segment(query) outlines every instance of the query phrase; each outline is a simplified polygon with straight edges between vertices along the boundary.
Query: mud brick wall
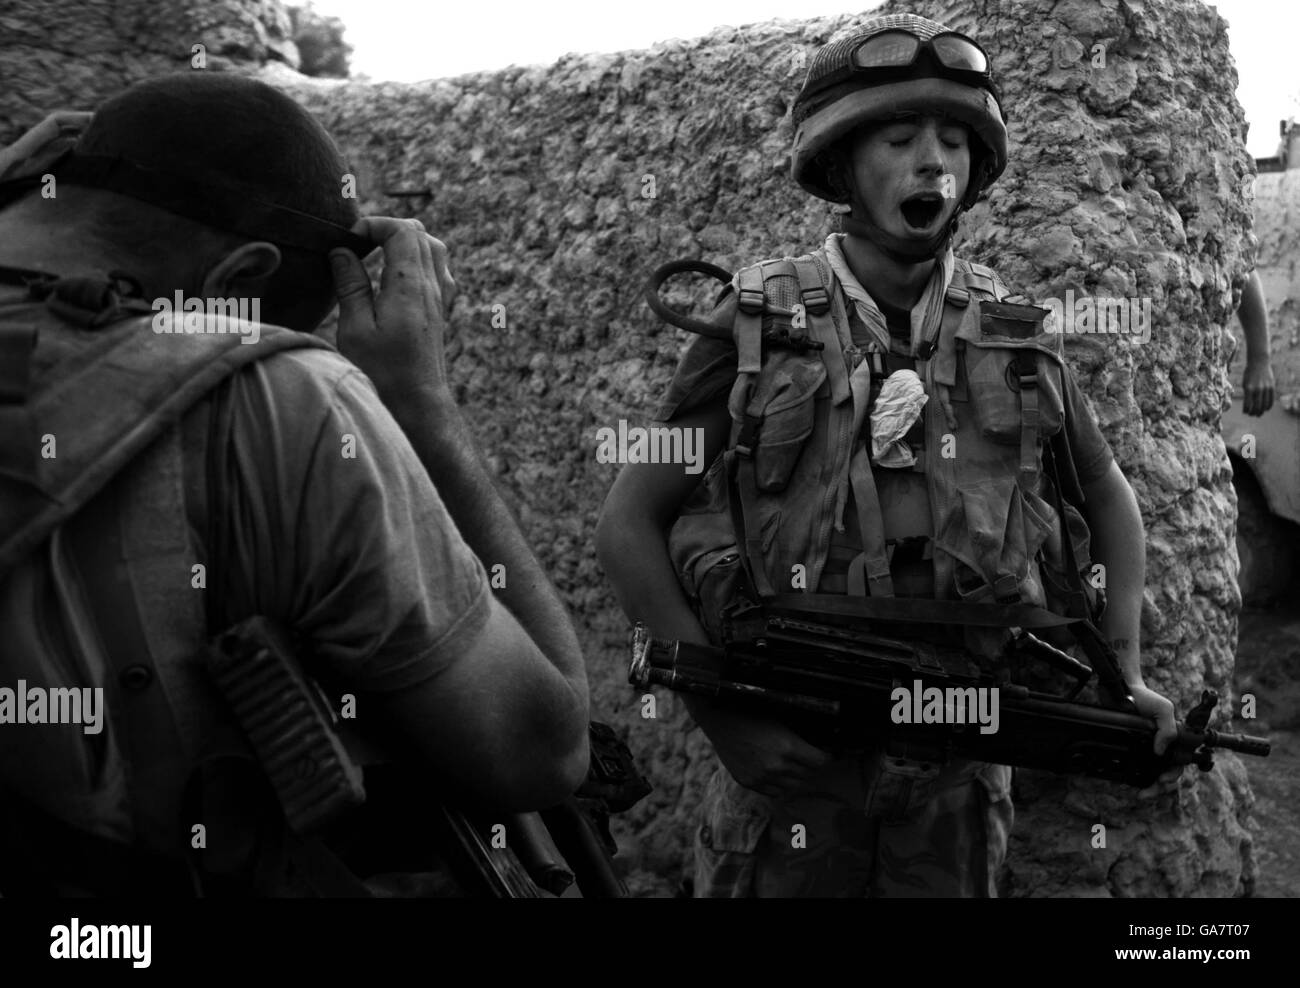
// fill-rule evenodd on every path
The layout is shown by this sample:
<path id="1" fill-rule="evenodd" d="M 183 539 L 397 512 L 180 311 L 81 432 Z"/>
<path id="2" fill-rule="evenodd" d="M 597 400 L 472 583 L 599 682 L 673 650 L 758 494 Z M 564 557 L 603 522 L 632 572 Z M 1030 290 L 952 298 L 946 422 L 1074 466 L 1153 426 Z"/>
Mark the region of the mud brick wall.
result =
<path id="1" fill-rule="evenodd" d="M 273 60 L 296 69 L 300 58 L 290 35 L 290 21 L 285 7 L 275 0 L 1 0 L 0 5 L 0 142 L 7 143 L 55 109 L 89 109 L 133 82 L 151 76 L 190 69 L 193 45 L 202 44 L 207 70 L 254 70 Z"/>
<path id="2" fill-rule="evenodd" d="M 566 58 L 547 68 L 510 69 L 415 85 L 312 82 L 273 64 L 262 72 L 318 113 L 353 162 L 365 211 L 417 216 L 450 245 L 461 292 L 449 354 L 461 398 L 502 489 L 576 617 L 590 668 L 595 714 L 626 733 L 657 790 L 623 821 L 618 834 L 636 891 L 669 895 L 682 876 L 702 788 L 714 763 L 708 744 L 671 696 L 660 695 L 657 720 L 642 720 L 639 696 L 624 683 L 626 627 L 593 553 L 592 539 L 599 506 L 618 468 L 596 463 L 596 429 L 647 418 L 687 339 L 658 325 L 639 298 L 642 280 L 655 263 L 698 255 L 728 267 L 813 246 L 832 228 L 828 209 L 789 183 L 790 108 L 810 53 L 864 16 L 756 25 L 638 52 Z M 1037 299 L 1086 294 L 1152 298 L 1152 341 L 1137 347 L 1110 337 L 1069 338 L 1068 358 L 1140 500 L 1149 539 L 1142 633 L 1147 680 L 1186 710 L 1203 684 L 1227 694 L 1236 632 L 1234 505 L 1228 460 L 1218 434 L 1234 283 L 1247 270 L 1251 216 L 1243 191 L 1250 172 L 1224 21 L 1209 7 L 1186 0 L 1047 0 L 946 3 L 923 0 L 903 7 L 974 34 L 992 53 L 1009 120 L 1012 164 L 992 192 L 964 221 L 961 252 L 996 267 L 1012 287 Z M 1254 872 L 1247 822 L 1252 796 L 1240 760 L 1225 756 L 1212 774 L 1187 774 L 1176 787 L 1140 796 L 1116 786 L 1020 774 L 1017 827 L 1001 886 L 1013 896 L 1224 896 L 1251 890 Z M 48 68 L 74 57 L 50 46 L 48 29 L 4 35 L 39 51 L 0 97 L 0 124 L 36 119 L 47 102 L 76 103 L 188 55 L 175 46 L 207 4 L 145 5 L 33 4 L 47 20 L 84 7 L 120 51 L 87 49 L 73 76 L 95 81 L 80 88 Z M 231 2 L 228 41 L 232 69 L 272 58 L 271 5 Z M 1106 847 L 1092 846 L 1096 823 L 1106 826 Z M 1096 44 L 1104 45 L 1105 67 L 1093 65 Z"/>

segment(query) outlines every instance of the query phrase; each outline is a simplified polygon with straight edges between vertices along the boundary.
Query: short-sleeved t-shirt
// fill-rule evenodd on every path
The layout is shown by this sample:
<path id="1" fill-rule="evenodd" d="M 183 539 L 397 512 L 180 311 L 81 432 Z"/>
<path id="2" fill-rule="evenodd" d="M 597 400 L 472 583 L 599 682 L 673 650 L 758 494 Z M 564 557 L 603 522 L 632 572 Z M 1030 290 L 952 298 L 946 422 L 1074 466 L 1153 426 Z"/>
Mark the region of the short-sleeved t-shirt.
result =
<path id="1" fill-rule="evenodd" d="M 665 422 L 729 394 L 737 375 L 737 354 L 732 341 L 700 336 L 689 345 L 654 415 L 656 420 Z M 927 512 L 928 495 L 923 475 L 910 471 L 873 466 L 872 472 L 882 507 L 882 519 L 886 533 L 906 539 L 932 535 Z M 1063 400 L 1067 403 L 1065 437 L 1080 486 L 1103 477 L 1114 457 L 1067 367 L 1063 373 Z M 818 589 L 823 592 L 842 592 L 849 561 L 861 551 L 861 534 L 851 489 L 843 516 L 844 528 L 832 530 L 827 563 Z M 897 596 L 933 597 L 933 568 L 925 556 L 895 552 L 890 567 Z M 911 339 L 910 312 L 876 300 L 892 337 L 905 344 Z M 869 336 L 854 314 L 852 302 L 845 298 L 855 342 L 866 345 Z M 724 292 L 719 309 L 728 298 Z M 925 521 L 918 520 L 918 508 Z"/>
<path id="2" fill-rule="evenodd" d="M 277 354 L 243 368 L 229 382 L 231 435 L 215 508 L 228 517 L 226 612 L 231 621 L 257 613 L 277 618 L 314 642 L 316 658 L 338 679 L 360 690 L 398 690 L 428 678 L 453 664 L 487 620 L 490 593 L 484 567 L 464 541 L 424 467 L 364 374 L 335 351 L 301 348 Z M 186 442 L 186 478 L 206 476 L 206 443 Z M 207 426 L 206 401 L 186 416 L 186 438 Z"/>
<path id="3" fill-rule="evenodd" d="M 334 350 L 302 349 L 274 353 L 243 368 L 182 417 L 178 434 L 185 509 L 193 550 L 207 573 L 201 606 L 222 602 L 217 630 L 256 614 L 277 621 L 312 642 L 303 664 L 318 677 L 355 692 L 395 691 L 423 682 L 462 661 L 491 614 L 492 596 L 482 564 L 466 544 L 422 464 L 366 377 Z M 124 840 L 137 836 L 153 851 L 173 853 L 168 840 L 191 764 L 183 757 L 161 756 L 149 769 L 150 806 L 126 813 L 118 798 L 124 763 L 119 752 L 121 713 L 111 709 L 108 729 L 96 735 L 74 731 L 16 734 L 0 756 L 0 783 L 60 820 L 101 836 Z M 39 665 L 44 648 L 55 648 L 60 686 L 97 686 L 107 673 L 78 637 L 89 614 L 82 596 L 112 579 L 84 549 L 101 541 L 96 526 L 103 512 L 120 510 L 117 493 L 134 485 L 133 471 L 157 467 L 144 453 L 59 530 L 0 579 L 0 622 L 13 646 L 0 657 L 0 674 L 12 685 L 15 671 Z M 142 629 L 194 639 L 181 661 L 201 666 L 202 614 L 164 611 L 170 605 L 138 589 L 133 596 Z M 158 548 L 140 534 L 141 517 L 154 507 L 136 503 L 122 533 L 121 552 L 144 567 Z M 45 306 L 20 302 L 4 312 L 7 325 L 46 323 Z M 229 398 L 229 436 L 224 442 L 210 442 L 213 401 Z M 105 643 L 118 658 L 131 637 L 105 627 Z M 209 539 L 209 520 L 222 517 L 226 534 Z M 214 481 L 210 505 L 207 484 L 210 464 Z"/>

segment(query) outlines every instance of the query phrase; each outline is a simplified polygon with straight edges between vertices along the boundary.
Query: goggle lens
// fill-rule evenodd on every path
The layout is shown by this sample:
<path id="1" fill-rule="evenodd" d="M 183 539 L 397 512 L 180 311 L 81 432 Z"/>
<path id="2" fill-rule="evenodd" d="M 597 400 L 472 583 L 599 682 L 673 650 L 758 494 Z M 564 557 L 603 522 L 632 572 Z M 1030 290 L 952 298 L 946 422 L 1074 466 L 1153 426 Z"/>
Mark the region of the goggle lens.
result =
<path id="1" fill-rule="evenodd" d="M 909 65 L 915 57 L 920 46 L 920 41 L 915 36 L 899 32 L 886 32 L 875 36 L 857 48 L 854 54 L 854 63 L 861 68 L 892 67 Z"/>
<path id="2" fill-rule="evenodd" d="M 932 45 L 939 60 L 948 68 L 984 73 L 989 71 L 988 60 L 982 51 L 968 40 L 951 35 L 933 38 Z"/>
<path id="3" fill-rule="evenodd" d="M 853 64 L 859 68 L 895 68 L 911 65 L 923 44 L 916 36 L 900 31 L 889 31 L 872 37 L 857 48 L 853 55 Z M 947 68 L 984 74 L 990 72 L 987 57 L 972 41 L 954 34 L 945 34 L 931 38 L 930 45 L 938 61 Z"/>

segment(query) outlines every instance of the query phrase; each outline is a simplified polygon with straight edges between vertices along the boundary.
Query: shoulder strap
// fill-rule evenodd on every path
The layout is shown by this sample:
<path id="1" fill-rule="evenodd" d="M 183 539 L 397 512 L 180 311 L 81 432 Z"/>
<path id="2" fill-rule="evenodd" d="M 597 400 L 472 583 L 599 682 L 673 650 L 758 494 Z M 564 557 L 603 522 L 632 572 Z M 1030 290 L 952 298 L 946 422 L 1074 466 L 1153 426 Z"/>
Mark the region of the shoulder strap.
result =
<path id="1" fill-rule="evenodd" d="M 738 306 L 733 334 L 738 352 L 738 376 L 732 407 L 741 409 L 742 418 L 736 440 L 725 453 L 729 508 L 745 579 L 755 595 L 766 596 L 774 592 L 763 557 L 763 537 L 754 521 L 758 514 L 758 492 L 753 458 L 763 422 L 763 408 L 755 393 L 763 367 L 763 321 L 771 316 L 790 317 L 789 341 L 816 345 L 828 365 L 834 395 L 847 395 L 847 375 L 833 363 L 842 360 L 833 323 L 831 286 L 814 254 L 763 261 L 737 272 Z M 802 319 L 794 319 L 796 302 L 803 307 Z M 778 289 L 776 279 L 786 282 Z"/>
<path id="2" fill-rule="evenodd" d="M 68 526 L 69 539 L 95 623 L 115 727 L 129 766 L 127 780 L 136 838 L 153 848 L 177 850 L 187 835 L 180 833 L 180 805 L 169 794 L 179 795 L 200 748 L 200 739 L 209 733 L 215 693 L 194 661 L 194 642 L 203 632 L 203 591 L 192 587 L 191 568 L 196 563 L 184 503 L 180 430 L 172 427 L 82 511 Z"/>
<path id="3" fill-rule="evenodd" d="M 256 344 L 243 345 L 244 335 L 230 332 L 177 335 L 156 333 L 149 317 L 127 320 L 97 332 L 93 338 L 62 346 L 66 358 L 25 398 L 17 431 L 0 437 L 0 447 L 22 450 L 52 448 L 55 455 L 37 458 L 31 477 L 0 476 L 0 577 L 79 510 L 126 465 L 153 442 L 207 392 L 241 366 L 291 348 L 330 346 L 314 336 L 265 325 Z"/>

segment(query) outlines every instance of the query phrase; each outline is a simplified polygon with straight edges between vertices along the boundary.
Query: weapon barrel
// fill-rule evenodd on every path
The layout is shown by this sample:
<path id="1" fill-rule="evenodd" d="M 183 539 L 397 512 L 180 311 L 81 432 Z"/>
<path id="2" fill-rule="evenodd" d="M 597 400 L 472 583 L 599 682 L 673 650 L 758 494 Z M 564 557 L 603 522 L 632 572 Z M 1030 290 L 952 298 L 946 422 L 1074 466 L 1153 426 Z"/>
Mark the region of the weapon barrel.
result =
<path id="1" fill-rule="evenodd" d="M 1244 754 L 1260 757 L 1267 757 L 1271 751 L 1271 743 L 1269 739 L 1250 735 L 1220 732 L 1208 728 L 1204 733 L 1206 744 L 1217 749 L 1225 749 Z"/>

